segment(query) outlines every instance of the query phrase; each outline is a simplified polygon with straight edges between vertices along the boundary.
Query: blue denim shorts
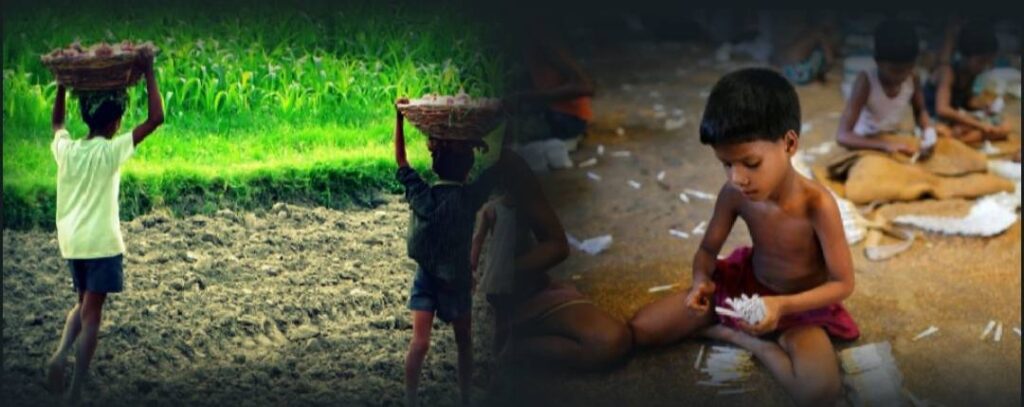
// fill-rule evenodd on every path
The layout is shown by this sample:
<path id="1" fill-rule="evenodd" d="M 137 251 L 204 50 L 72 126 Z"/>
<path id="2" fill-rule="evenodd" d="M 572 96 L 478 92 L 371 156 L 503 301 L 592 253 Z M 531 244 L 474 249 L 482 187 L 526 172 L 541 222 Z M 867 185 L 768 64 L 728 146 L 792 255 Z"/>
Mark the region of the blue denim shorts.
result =
<path id="1" fill-rule="evenodd" d="M 72 276 L 74 289 L 78 292 L 110 293 L 123 291 L 123 255 L 119 254 L 115 256 L 90 259 L 67 259 L 69 270 Z"/>
<path id="2" fill-rule="evenodd" d="M 443 283 L 425 271 L 422 267 L 418 267 L 410 292 L 408 306 L 410 310 L 434 312 L 436 316 L 445 322 L 449 323 L 471 312 L 472 304 L 472 298 L 470 287 L 466 286 L 461 288 L 449 287 L 444 287 Z"/>

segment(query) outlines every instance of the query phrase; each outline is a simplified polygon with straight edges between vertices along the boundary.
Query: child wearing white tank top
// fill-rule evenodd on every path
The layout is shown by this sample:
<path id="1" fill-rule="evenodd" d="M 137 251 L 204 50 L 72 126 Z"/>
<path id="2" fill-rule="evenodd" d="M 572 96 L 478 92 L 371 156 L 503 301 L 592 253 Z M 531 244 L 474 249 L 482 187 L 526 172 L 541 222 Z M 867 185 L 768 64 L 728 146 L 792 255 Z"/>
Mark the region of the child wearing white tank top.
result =
<path id="1" fill-rule="evenodd" d="M 875 54 L 876 68 L 862 72 L 858 75 L 846 107 L 841 117 L 837 133 L 837 143 L 849 149 L 870 149 L 913 156 L 919 153 L 929 154 L 936 140 L 936 134 L 924 104 L 924 98 L 920 82 L 914 72 L 915 64 L 918 53 L 918 41 L 912 25 L 902 21 L 890 20 L 880 24 L 875 33 Z M 901 124 L 906 115 L 908 106 L 912 108 L 916 126 L 922 132 L 921 145 L 886 140 L 874 136 L 885 133 L 896 133 L 901 131 Z"/>

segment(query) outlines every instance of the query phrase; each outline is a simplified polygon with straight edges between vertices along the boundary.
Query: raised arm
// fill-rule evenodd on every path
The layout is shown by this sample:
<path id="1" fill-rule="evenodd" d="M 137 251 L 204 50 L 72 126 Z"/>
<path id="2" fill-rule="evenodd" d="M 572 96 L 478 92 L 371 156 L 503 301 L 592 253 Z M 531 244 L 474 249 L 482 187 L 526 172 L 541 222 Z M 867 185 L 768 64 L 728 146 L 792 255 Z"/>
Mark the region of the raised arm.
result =
<path id="1" fill-rule="evenodd" d="M 394 135 L 395 152 L 396 162 L 400 168 L 409 166 L 406 155 L 404 133 L 404 118 L 401 112 L 397 107 L 397 104 L 408 103 L 408 99 L 402 98 L 396 101 L 396 121 Z"/>
<path id="2" fill-rule="evenodd" d="M 55 132 L 61 129 L 64 129 L 66 125 L 66 89 L 63 85 L 58 84 L 57 89 L 52 116 L 52 130 Z"/>
<path id="3" fill-rule="evenodd" d="M 133 142 L 135 146 L 141 143 L 144 139 L 155 131 L 164 121 L 164 112 L 162 100 L 153 69 L 153 55 L 150 51 L 146 50 L 141 52 L 140 57 L 140 64 L 144 72 L 147 90 L 148 106 L 148 114 L 147 119 L 133 130 Z"/>
<path id="4" fill-rule="evenodd" d="M 475 229 L 473 236 L 470 257 L 471 270 L 475 272 L 478 268 L 480 255 L 484 244 L 494 225 L 496 218 L 495 210 L 492 204 L 488 204 L 478 211 Z"/>

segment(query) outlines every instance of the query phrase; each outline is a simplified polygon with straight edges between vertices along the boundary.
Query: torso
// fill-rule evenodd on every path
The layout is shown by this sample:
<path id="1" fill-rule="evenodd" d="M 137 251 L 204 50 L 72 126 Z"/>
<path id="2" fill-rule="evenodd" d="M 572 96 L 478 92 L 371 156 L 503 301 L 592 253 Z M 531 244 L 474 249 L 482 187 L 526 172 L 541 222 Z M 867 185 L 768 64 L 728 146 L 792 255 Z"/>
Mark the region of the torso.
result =
<path id="1" fill-rule="evenodd" d="M 800 179 L 800 187 L 804 192 L 801 197 L 781 206 L 768 202 L 755 202 L 744 199 L 738 210 L 740 217 L 747 223 L 753 242 L 753 267 L 757 278 L 761 283 L 779 293 L 784 294 L 802 292 L 822 284 L 828 279 L 828 273 L 820 241 L 812 223 L 813 209 L 810 203 L 811 199 L 822 193 L 828 193 L 809 181 Z"/>
<path id="2" fill-rule="evenodd" d="M 868 79 L 870 90 L 868 98 L 854 128 L 855 133 L 863 136 L 886 132 L 892 132 L 897 131 L 910 103 L 914 92 L 913 76 L 909 77 L 895 89 L 895 92 L 887 91 L 878 77 L 876 69 L 865 72 Z"/>

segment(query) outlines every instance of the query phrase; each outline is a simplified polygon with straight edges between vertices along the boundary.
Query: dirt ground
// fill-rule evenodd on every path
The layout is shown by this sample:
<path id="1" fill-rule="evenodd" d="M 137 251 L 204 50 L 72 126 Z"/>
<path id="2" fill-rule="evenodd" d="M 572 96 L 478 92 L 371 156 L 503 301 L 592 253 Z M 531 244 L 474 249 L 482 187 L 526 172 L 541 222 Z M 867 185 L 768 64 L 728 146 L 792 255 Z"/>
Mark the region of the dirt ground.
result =
<path id="1" fill-rule="evenodd" d="M 98 393 L 87 399 L 88 405 L 397 405 L 404 403 L 403 362 L 412 331 L 405 303 L 416 265 L 404 255 L 408 208 L 394 195 L 377 208 L 340 211 L 280 204 L 265 213 L 239 213 L 223 210 L 214 215 L 176 219 L 157 212 L 122 224 L 128 250 L 125 256 L 125 292 L 110 296 L 105 306 L 99 346 L 93 364 L 93 381 Z M 54 231 L 3 232 L 3 381 L 5 405 L 37 405 L 55 402 L 43 388 L 43 364 L 56 346 L 65 313 L 75 301 L 70 275 L 60 257 Z M 448 326 L 436 325 L 421 387 L 423 405 L 450 405 L 456 403 L 454 338 Z M 479 376 L 487 376 L 487 346 L 482 339 L 475 344 L 481 363 Z"/>
<path id="2" fill-rule="evenodd" d="M 276 405 L 280 404 L 397 405 L 403 399 L 403 360 L 411 332 L 405 303 L 415 264 L 404 255 L 408 208 L 394 195 L 374 209 L 334 210 L 281 205 L 264 212 L 228 212 L 178 219 L 156 212 L 122 224 L 128 248 L 125 258 L 126 291 L 108 299 L 93 369 L 97 392 L 88 400 L 90 405 Z M 605 49 L 583 61 L 597 79 L 596 123 L 574 158 L 577 163 L 593 156 L 599 143 L 608 150 L 595 167 L 554 172 L 544 176 L 545 187 L 569 233 L 581 239 L 610 233 L 615 241 L 609 250 L 594 257 L 576 251 L 551 274 L 572 282 L 614 317 L 626 319 L 645 304 L 666 293 L 648 294 L 649 287 L 690 280 L 690 263 L 700 237 L 683 240 L 669 235 L 669 228 L 690 231 L 710 215 L 713 202 L 697 199 L 685 204 L 677 197 L 684 187 L 715 193 L 725 177 L 710 150 L 697 142 L 696 129 L 706 92 L 718 77 L 736 65 L 718 66 L 697 56 L 711 53 L 680 45 L 640 44 Z M 949 237 L 920 233 L 911 250 L 883 263 L 865 260 L 861 244 L 854 247 L 857 290 L 845 303 L 860 325 L 862 337 L 851 345 L 890 341 L 906 389 L 921 399 L 944 405 L 1020 405 L 1020 339 L 1010 329 L 1020 325 L 1020 222 L 993 239 Z M 43 364 L 56 345 L 65 313 L 75 300 L 68 271 L 59 255 L 54 231 L 3 231 L 3 383 L 6 405 L 36 405 L 54 401 L 43 391 Z M 692 367 L 702 342 L 687 341 L 658 350 L 636 352 L 623 366 L 601 373 L 538 378 L 526 387 L 515 390 L 522 401 L 542 397 L 551 405 L 788 405 L 788 399 L 759 364 L 745 384 L 753 392 L 719 397 L 716 389 L 695 384 L 703 376 Z M 454 339 L 449 328 L 437 324 L 421 385 L 423 405 L 452 405 L 456 400 Z M 801 137 L 804 148 L 831 139 L 842 104 L 836 70 L 828 84 L 799 88 L 805 121 L 813 127 Z M 479 387 L 492 376 L 487 309 L 479 298 L 474 308 Z M 990 319 L 1004 323 L 1002 342 L 980 341 L 977 337 Z M 723 252 L 750 243 L 745 227 L 739 222 Z M 664 120 L 682 116 L 687 120 L 681 129 L 665 131 Z M 941 331 L 916 343 L 912 337 L 932 324 Z M 598 183 L 585 177 L 588 169 L 604 177 Z M 611 151 L 630 150 L 631 157 L 614 158 Z M 654 104 L 662 104 L 666 117 L 656 118 Z M 659 171 L 666 171 L 663 188 L 654 181 Z M 1019 102 L 1011 102 L 1006 111 L 1020 112 Z M 638 191 L 626 183 L 631 179 L 643 184 Z M 1020 115 L 1010 115 L 1019 133 Z"/>
<path id="3" fill-rule="evenodd" d="M 545 178 L 545 187 L 569 233 L 581 239 L 611 233 L 615 241 L 607 251 L 593 257 L 578 251 L 552 273 L 573 282 L 600 306 L 625 321 L 645 304 L 668 293 L 647 293 L 650 287 L 682 282 L 681 290 L 689 285 L 692 259 L 701 236 L 684 240 L 668 234 L 672 228 L 688 232 L 710 217 L 714 201 L 695 199 L 686 204 L 677 197 L 686 187 L 715 194 L 726 178 L 710 148 L 699 144 L 697 127 L 708 90 L 721 75 L 743 65 L 738 63 L 717 64 L 700 56 L 712 53 L 677 44 L 630 44 L 593 53 L 583 61 L 599 83 L 595 107 L 596 122 L 573 159 L 578 162 L 597 156 L 597 166 L 553 172 Z M 837 344 L 838 348 L 888 341 L 903 377 L 903 387 L 920 399 L 943 405 L 1021 405 L 1021 338 L 1008 329 L 1021 326 L 1021 221 L 1007 231 L 993 238 L 952 237 L 919 232 L 911 249 L 887 261 L 873 262 L 863 256 L 863 244 L 852 245 L 857 289 L 845 303 L 859 325 L 863 336 L 852 344 Z M 692 367 L 703 341 L 687 341 L 663 349 L 638 352 L 621 368 L 605 373 L 563 378 L 537 392 L 559 404 L 586 405 L 789 405 L 789 400 L 760 364 L 744 387 L 755 389 L 745 394 L 716 396 L 719 389 L 695 385 L 706 376 Z M 798 87 L 804 123 L 811 125 L 801 136 L 802 149 L 833 139 L 843 102 L 840 90 L 841 70 L 834 69 L 827 83 Z M 721 253 L 751 243 L 745 225 L 739 220 Z M 978 337 L 990 319 L 1005 324 L 1002 342 L 982 341 Z M 680 109 L 687 122 L 679 130 L 665 131 L 664 122 Z M 1013 101 L 1005 110 L 1019 135 L 1020 127 L 1019 102 Z M 934 324 L 940 332 L 916 342 L 911 338 Z M 914 205 L 901 205 L 886 209 L 890 213 L 913 213 Z M 630 151 L 630 157 L 611 157 L 610 151 Z M 655 181 L 658 172 L 665 171 L 664 187 Z M 587 170 L 600 175 L 600 182 L 587 178 Z M 630 179 L 642 184 L 640 190 L 627 185 Z M 1019 138 L 999 147 L 1019 146 Z M 605 155 L 597 155 L 598 144 L 605 147 Z M 657 109 L 667 113 L 657 118 Z"/>

